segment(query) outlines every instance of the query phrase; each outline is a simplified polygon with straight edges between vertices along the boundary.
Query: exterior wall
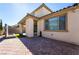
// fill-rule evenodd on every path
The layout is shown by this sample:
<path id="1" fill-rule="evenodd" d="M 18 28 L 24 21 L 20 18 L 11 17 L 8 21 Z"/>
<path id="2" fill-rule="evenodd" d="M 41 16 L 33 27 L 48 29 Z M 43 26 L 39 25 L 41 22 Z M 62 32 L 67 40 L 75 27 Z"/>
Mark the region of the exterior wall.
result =
<path id="1" fill-rule="evenodd" d="M 29 37 L 33 37 L 34 32 L 33 34 L 34 29 L 33 31 L 34 26 L 33 28 L 34 23 L 32 18 L 28 18 L 26 21 L 26 35 Z"/>
<path id="2" fill-rule="evenodd" d="M 26 30 L 24 29 L 26 29 L 26 25 L 22 25 L 22 31 L 24 34 Z"/>
<path id="3" fill-rule="evenodd" d="M 74 10 L 76 11 L 71 11 L 67 13 L 67 17 L 68 23 L 67 22 L 68 28 L 68 32 L 58 32 L 48 31 L 44 31 L 41 29 L 43 29 L 45 28 L 41 26 L 44 26 L 44 22 L 40 21 L 42 22 L 39 21 L 41 25 L 39 26 L 40 30 L 41 30 L 42 30 L 42 34 L 43 36 L 49 38 L 63 41 L 68 42 L 79 45 L 79 10 Z"/>
<path id="4" fill-rule="evenodd" d="M 19 32 L 22 33 L 22 26 L 23 25 L 19 24 Z"/>
<path id="5" fill-rule="evenodd" d="M 52 12 L 48 11 L 45 7 L 43 7 L 41 8 L 32 14 L 35 16 L 36 16 L 40 17 L 48 14 Z"/>
<path id="6" fill-rule="evenodd" d="M 18 27 L 16 26 L 9 29 L 14 29 L 16 31 L 9 30 L 15 33 L 21 33 L 25 32 L 25 26 L 27 25 L 18 24 Z"/>
<path id="7" fill-rule="evenodd" d="M 40 35 L 40 31 L 43 31 L 44 29 L 44 19 L 43 21 L 42 19 L 38 21 L 37 26 L 37 35 L 39 36 Z"/>

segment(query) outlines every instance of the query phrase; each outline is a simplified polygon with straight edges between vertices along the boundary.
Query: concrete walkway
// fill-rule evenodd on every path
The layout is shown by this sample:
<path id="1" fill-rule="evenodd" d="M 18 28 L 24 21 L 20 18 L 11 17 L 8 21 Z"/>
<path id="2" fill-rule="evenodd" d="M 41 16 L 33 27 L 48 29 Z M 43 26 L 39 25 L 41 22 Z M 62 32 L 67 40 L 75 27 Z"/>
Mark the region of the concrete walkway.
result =
<path id="1" fill-rule="evenodd" d="M 1 41 L 0 42 L 0 54 L 3 55 L 79 55 L 79 46 L 77 45 L 72 44 L 60 41 L 58 41 L 51 39 L 41 37 L 29 38 L 25 38 L 27 37 L 23 38 L 15 38 L 5 39 Z"/>
<path id="2" fill-rule="evenodd" d="M 29 51 L 29 49 L 26 48 L 28 47 L 25 47 L 23 43 L 17 38 L 12 38 L 10 39 L 4 39 L 4 40 L 0 42 L 0 54 L 3 55 L 28 55 L 31 54 L 29 55 L 33 54 Z"/>

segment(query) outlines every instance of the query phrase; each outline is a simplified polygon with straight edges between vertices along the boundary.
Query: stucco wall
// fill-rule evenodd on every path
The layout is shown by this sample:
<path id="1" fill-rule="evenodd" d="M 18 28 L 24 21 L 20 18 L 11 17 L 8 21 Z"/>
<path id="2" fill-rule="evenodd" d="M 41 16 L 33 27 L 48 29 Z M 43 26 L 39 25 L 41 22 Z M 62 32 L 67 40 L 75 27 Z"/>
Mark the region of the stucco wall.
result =
<path id="1" fill-rule="evenodd" d="M 71 11 L 67 13 L 67 20 L 68 20 L 68 24 L 67 25 L 68 25 L 68 32 L 53 32 L 53 31 L 42 31 L 42 34 L 44 37 L 47 37 L 47 38 L 52 38 L 52 39 L 61 40 L 61 41 L 70 42 L 70 43 L 78 44 L 79 45 L 79 10 L 76 10 L 76 11 Z M 45 28 L 40 26 L 44 26 L 44 22 L 41 21 L 40 23 L 42 24 L 39 26 L 40 29 Z M 40 27 L 41 27 L 41 28 Z"/>
<path id="2" fill-rule="evenodd" d="M 22 26 L 23 25 L 19 24 L 19 33 L 22 33 Z"/>
<path id="3" fill-rule="evenodd" d="M 22 25 L 22 33 L 25 33 L 26 29 L 26 24 L 24 25 Z"/>
<path id="4" fill-rule="evenodd" d="M 44 20 L 42 19 L 38 21 L 37 24 L 37 29 L 38 27 L 37 32 L 38 37 L 40 35 L 40 31 L 43 31 L 44 29 Z"/>
<path id="5" fill-rule="evenodd" d="M 33 37 L 33 27 L 34 29 L 33 24 L 34 26 L 33 19 L 32 18 L 28 18 L 26 21 L 26 35 L 29 37 Z"/>
<path id="6" fill-rule="evenodd" d="M 34 16 L 36 16 L 40 17 L 48 14 L 52 12 L 48 11 L 45 7 L 43 7 L 33 13 Z"/>

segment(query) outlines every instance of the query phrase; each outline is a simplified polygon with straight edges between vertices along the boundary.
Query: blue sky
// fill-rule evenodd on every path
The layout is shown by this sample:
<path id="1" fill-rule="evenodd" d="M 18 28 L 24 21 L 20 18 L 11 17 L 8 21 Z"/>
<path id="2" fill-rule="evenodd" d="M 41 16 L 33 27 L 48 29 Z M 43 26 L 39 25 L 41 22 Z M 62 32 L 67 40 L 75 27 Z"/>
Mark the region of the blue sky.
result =
<path id="1" fill-rule="evenodd" d="M 41 3 L 3 3 L 1 4 L 0 2 L 0 20 L 1 18 L 3 22 L 3 26 L 5 23 L 9 25 L 14 25 L 18 23 L 27 13 L 30 13 L 41 5 Z M 70 6 L 73 4 L 71 3 L 45 3 L 52 11 L 56 11 L 65 7 Z"/>

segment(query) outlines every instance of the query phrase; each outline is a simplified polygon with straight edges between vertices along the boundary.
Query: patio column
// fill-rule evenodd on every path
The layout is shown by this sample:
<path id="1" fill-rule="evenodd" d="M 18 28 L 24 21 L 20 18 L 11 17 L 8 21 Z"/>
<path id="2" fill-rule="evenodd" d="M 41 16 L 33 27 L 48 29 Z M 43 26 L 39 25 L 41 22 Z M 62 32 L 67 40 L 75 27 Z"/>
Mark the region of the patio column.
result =
<path id="1" fill-rule="evenodd" d="M 23 25 L 19 24 L 19 30 L 21 34 L 22 32 L 22 26 Z"/>
<path id="2" fill-rule="evenodd" d="M 28 18 L 26 21 L 26 36 L 31 37 L 35 36 L 34 35 L 34 22 L 32 18 Z"/>

